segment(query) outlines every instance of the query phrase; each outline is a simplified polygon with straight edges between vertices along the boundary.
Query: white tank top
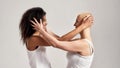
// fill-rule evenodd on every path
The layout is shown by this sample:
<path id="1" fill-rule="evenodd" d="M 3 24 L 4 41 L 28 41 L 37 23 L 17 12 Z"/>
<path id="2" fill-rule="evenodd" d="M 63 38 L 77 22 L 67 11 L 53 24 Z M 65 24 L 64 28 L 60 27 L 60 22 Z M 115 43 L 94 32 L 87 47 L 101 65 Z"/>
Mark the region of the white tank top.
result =
<path id="1" fill-rule="evenodd" d="M 31 67 L 32 68 L 51 68 L 51 66 L 47 58 L 46 51 L 45 47 L 43 46 L 39 46 L 36 50 L 32 51 L 27 50 L 28 55 L 29 59 L 29 63 Z"/>
<path id="2" fill-rule="evenodd" d="M 94 54 L 93 50 L 93 46 L 92 42 L 86 39 L 83 39 L 87 42 L 88 42 L 89 45 L 91 50 L 92 55 L 88 56 L 83 56 L 77 53 L 73 52 L 69 52 L 67 53 L 68 63 L 67 68 L 90 68 L 93 58 Z"/>

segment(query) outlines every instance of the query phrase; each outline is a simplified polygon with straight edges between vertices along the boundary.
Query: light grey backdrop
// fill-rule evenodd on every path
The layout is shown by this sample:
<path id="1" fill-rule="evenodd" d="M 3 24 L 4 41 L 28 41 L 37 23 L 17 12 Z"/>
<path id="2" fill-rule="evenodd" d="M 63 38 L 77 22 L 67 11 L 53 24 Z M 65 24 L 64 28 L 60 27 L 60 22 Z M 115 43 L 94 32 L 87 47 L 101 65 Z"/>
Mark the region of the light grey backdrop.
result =
<path id="1" fill-rule="evenodd" d="M 25 48 L 20 40 L 19 28 L 18 28 L 21 17 L 24 12 L 28 9 L 35 6 L 35 7 L 38 6 L 42 7 L 47 13 L 48 23 L 48 27 L 52 30 L 57 34 L 61 36 L 62 35 L 71 30 L 74 28 L 73 25 L 76 18 L 77 14 L 88 11 L 92 13 L 95 18 L 95 20 L 94 24 L 92 28 L 92 34 L 95 50 L 95 55 L 94 60 L 92 66 L 92 68 L 119 68 L 120 66 L 120 57 L 119 59 L 120 53 L 119 54 L 120 48 L 120 20 L 119 22 L 120 18 L 120 0 L 0 0 L 0 68 L 30 68 L 29 65 L 27 55 Z M 66 68 L 67 62 L 66 56 L 66 52 L 62 50 L 57 49 L 50 47 L 47 48 L 47 53 L 52 65 L 52 68 Z"/>

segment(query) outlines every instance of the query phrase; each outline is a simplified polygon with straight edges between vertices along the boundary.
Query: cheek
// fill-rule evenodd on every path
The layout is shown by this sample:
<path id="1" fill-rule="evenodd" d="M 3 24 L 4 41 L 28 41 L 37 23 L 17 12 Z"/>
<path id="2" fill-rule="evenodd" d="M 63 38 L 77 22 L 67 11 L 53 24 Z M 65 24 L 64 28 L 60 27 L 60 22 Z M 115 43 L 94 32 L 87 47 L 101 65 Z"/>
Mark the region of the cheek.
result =
<path id="1" fill-rule="evenodd" d="M 76 26 L 79 26 L 80 24 L 80 22 L 78 22 L 77 21 Z"/>
<path id="2" fill-rule="evenodd" d="M 76 27 L 78 27 L 78 24 L 76 23 L 73 25 Z"/>
<path id="3" fill-rule="evenodd" d="M 47 24 L 46 20 L 45 22 L 44 20 L 43 25 L 46 26 Z"/>

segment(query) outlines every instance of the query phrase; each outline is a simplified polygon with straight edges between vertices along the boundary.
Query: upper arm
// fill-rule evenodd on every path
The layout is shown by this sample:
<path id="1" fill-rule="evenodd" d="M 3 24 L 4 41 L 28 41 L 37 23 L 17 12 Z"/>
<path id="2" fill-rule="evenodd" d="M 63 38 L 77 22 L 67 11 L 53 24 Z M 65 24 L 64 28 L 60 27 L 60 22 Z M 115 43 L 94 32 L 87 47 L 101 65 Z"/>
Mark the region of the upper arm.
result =
<path id="1" fill-rule="evenodd" d="M 68 51 L 76 52 L 80 52 L 84 49 L 84 45 L 87 43 L 85 41 L 81 40 L 77 40 L 73 41 L 59 41 L 58 45 L 55 47 Z"/>
<path id="2" fill-rule="evenodd" d="M 34 49 L 38 46 L 50 46 L 45 40 L 39 37 L 34 37 L 30 38 L 27 42 L 27 49 L 30 50 L 36 50 Z"/>

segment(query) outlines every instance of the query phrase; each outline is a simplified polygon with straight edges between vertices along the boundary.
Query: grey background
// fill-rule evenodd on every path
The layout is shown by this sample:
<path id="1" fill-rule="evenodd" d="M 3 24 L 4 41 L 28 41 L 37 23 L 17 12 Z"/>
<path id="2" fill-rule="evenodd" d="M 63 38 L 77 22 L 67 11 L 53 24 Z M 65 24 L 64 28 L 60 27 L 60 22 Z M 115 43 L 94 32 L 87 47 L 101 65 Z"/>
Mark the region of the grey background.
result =
<path id="1" fill-rule="evenodd" d="M 29 66 L 28 59 L 25 47 L 20 40 L 19 28 L 18 28 L 20 20 L 22 15 L 25 11 L 26 10 L 32 7 L 40 6 L 41 7 L 47 12 L 48 26 L 54 32 L 60 36 L 73 29 L 74 27 L 73 25 L 76 18 L 77 14 L 88 11 L 92 13 L 95 18 L 95 20 L 94 24 L 92 28 L 92 34 L 95 50 L 95 55 L 94 60 L 92 66 L 92 68 L 119 68 L 120 66 L 120 61 L 119 57 L 120 55 L 119 51 L 120 47 L 120 26 L 119 22 L 120 18 L 120 6 L 120 0 L 0 0 L 0 68 L 30 68 Z M 52 65 L 52 68 L 66 68 L 67 62 L 66 55 L 66 51 L 50 47 L 47 47 L 47 53 Z"/>

